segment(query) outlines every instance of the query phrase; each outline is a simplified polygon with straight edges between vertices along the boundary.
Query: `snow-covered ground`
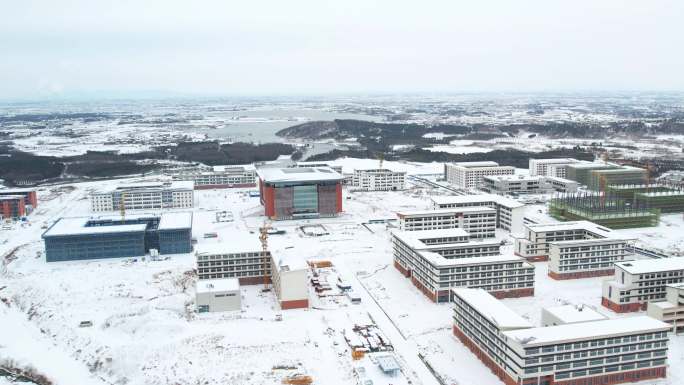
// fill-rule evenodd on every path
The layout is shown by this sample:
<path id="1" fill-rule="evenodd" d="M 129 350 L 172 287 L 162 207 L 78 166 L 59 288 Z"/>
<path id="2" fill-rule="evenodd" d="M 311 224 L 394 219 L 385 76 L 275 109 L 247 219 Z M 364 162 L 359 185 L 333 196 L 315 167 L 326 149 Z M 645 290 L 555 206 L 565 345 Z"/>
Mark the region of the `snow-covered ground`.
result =
<path id="1" fill-rule="evenodd" d="M 421 358 L 431 365 L 444 383 L 463 385 L 496 385 L 502 383 L 451 334 L 451 306 L 431 302 L 393 267 L 388 225 L 366 223 L 371 219 L 394 218 L 397 210 L 429 208 L 429 195 L 445 193 L 421 185 L 399 192 L 344 192 L 344 213 L 336 218 L 276 222 L 274 226 L 287 233 L 269 237 L 269 248 L 274 252 L 292 248 L 302 260 L 327 259 L 334 265 L 331 273 L 350 283 L 363 300 L 355 306 L 344 297 L 318 299 L 312 290 L 312 308 L 281 311 L 271 293 L 261 293 L 261 286 L 242 286 L 243 311 L 200 315 L 194 309 L 195 258 L 192 254 L 175 255 L 164 261 L 118 259 L 46 263 L 42 254 L 41 227 L 63 216 L 89 215 L 88 191 L 111 182 L 73 184 L 73 189 L 43 188 L 39 191 L 39 206 L 26 223 L 0 232 L 0 298 L 10 304 L 0 306 L 0 359 L 10 357 L 22 365 L 32 366 L 59 384 L 280 384 L 285 376 L 300 373 L 312 376 L 315 384 L 354 384 L 370 378 L 374 384 L 439 384 Z M 246 189 L 196 190 L 192 230 L 199 243 L 229 241 L 236 237 L 253 236 L 264 220 L 258 198 L 249 197 Z M 546 263 L 536 263 L 536 288 L 534 297 L 503 300 L 508 306 L 538 324 L 542 307 L 565 303 L 587 304 L 609 317 L 628 316 L 615 314 L 600 306 L 601 278 L 555 281 L 547 277 Z M 396 378 L 381 374 L 371 355 L 355 362 L 343 337 L 357 324 L 372 322 L 390 339 L 403 370 Z M 684 338 L 671 338 L 669 379 L 649 383 L 661 385 L 684 383 Z M 659 229 L 632 230 L 637 237 L 640 233 L 666 237 L 663 246 L 682 241 L 682 217 L 665 216 Z M 433 174 L 442 172 L 442 163 L 385 162 L 386 167 L 415 174 Z M 357 167 L 377 167 L 377 159 L 338 159 L 346 173 Z M 330 235 L 308 237 L 298 227 L 313 224 L 323 225 Z M 527 215 L 539 221 L 550 221 L 542 204 L 529 205 Z M 216 211 L 231 211 L 234 222 L 215 222 Z M 512 254 L 510 234 L 500 230 L 496 236 L 509 243 L 502 252 Z M 217 232 L 218 239 L 203 239 L 202 233 Z M 80 321 L 92 321 L 93 327 L 79 327 Z M 363 380 L 356 374 L 365 371 Z M 281 312 L 284 320 L 275 320 Z"/>

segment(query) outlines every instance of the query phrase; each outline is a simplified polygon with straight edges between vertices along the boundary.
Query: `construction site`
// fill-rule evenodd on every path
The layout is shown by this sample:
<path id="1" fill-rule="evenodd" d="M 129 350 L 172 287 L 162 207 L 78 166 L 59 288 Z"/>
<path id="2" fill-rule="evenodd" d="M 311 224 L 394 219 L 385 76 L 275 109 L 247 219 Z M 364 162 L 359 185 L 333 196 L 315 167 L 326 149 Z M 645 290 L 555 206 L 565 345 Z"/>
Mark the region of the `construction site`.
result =
<path id="1" fill-rule="evenodd" d="M 598 194 L 587 193 L 567 194 L 560 195 L 549 201 L 549 215 L 558 220 L 564 221 L 587 220 L 612 229 L 620 229 L 658 226 L 660 218 L 660 210 L 656 208 L 651 208 L 644 205 L 635 204 L 610 193 L 603 192 Z"/>
<path id="2" fill-rule="evenodd" d="M 642 206 L 653 209 L 659 209 L 661 213 L 679 213 L 684 212 L 684 188 L 676 186 L 641 184 L 626 184 L 624 185 L 610 185 L 606 186 L 606 192 L 632 203 L 634 205 Z"/>

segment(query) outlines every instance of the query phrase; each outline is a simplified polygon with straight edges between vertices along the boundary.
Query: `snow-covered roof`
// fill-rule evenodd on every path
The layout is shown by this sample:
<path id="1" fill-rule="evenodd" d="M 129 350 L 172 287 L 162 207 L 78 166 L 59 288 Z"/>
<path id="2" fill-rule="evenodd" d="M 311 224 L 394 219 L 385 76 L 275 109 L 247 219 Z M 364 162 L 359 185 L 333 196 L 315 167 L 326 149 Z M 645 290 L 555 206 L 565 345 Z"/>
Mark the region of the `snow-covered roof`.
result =
<path id="1" fill-rule="evenodd" d="M 27 188 L 18 188 L 4 189 L 0 188 L 0 194 L 15 194 L 15 193 L 20 194 L 37 191 L 35 189 Z"/>
<path id="2" fill-rule="evenodd" d="M 354 169 L 354 172 L 375 173 L 373 174 L 406 174 L 406 171 L 395 171 L 388 169 L 367 168 L 361 168 L 359 169 Z"/>
<path id="3" fill-rule="evenodd" d="M 479 247 L 497 246 L 501 243 L 494 239 L 469 239 L 469 233 L 463 229 L 457 228 L 443 229 L 415 231 L 392 230 L 392 234 L 403 243 L 415 250 L 438 250 L 458 248 Z M 461 242 L 456 242 L 433 244 L 425 244 L 424 240 L 439 238 L 458 238 L 467 238 Z"/>
<path id="4" fill-rule="evenodd" d="M 460 258 L 455 258 L 449 259 L 435 252 L 429 251 L 419 251 L 418 254 L 432 264 L 441 267 L 452 266 L 475 265 L 491 264 L 504 263 L 523 262 L 523 267 L 534 267 L 523 258 L 511 255 L 505 256 L 506 255 L 487 256 Z"/>
<path id="5" fill-rule="evenodd" d="M 684 270 L 684 257 L 673 257 L 669 258 L 636 260 L 632 261 L 616 262 L 614 266 L 618 267 L 631 274 L 641 274 L 646 273 L 679 270 Z"/>
<path id="6" fill-rule="evenodd" d="M 225 278 L 221 279 L 215 279 L 201 280 L 197 281 L 196 288 L 196 293 L 203 293 L 226 292 L 232 292 L 240 290 L 239 280 L 236 278 Z"/>
<path id="7" fill-rule="evenodd" d="M 546 176 L 545 179 L 551 181 L 555 181 L 560 183 L 569 184 L 578 184 L 578 182 L 568 179 L 559 177 L 551 176 Z"/>
<path id="8" fill-rule="evenodd" d="M 19 199 L 23 200 L 24 199 L 24 195 L 0 195 L 0 200 L 15 200 Z"/>
<path id="9" fill-rule="evenodd" d="M 482 178 L 485 179 L 491 180 L 512 181 L 541 181 L 546 177 L 537 175 L 538 176 L 522 175 L 489 175 Z"/>
<path id="10" fill-rule="evenodd" d="M 542 232 L 563 231 L 583 229 L 604 237 L 610 236 L 611 230 L 589 221 L 584 220 L 582 221 L 576 221 L 546 224 L 531 224 L 526 226 L 529 230 L 538 233 Z"/>
<path id="11" fill-rule="evenodd" d="M 92 219 L 87 217 L 77 217 L 75 218 L 61 218 L 50 227 L 42 236 L 46 237 L 76 235 L 103 234 L 110 233 L 139 232 L 143 232 L 147 229 L 147 224 L 133 224 L 102 226 L 94 226 L 86 227 L 86 224 Z"/>
<path id="12" fill-rule="evenodd" d="M 257 173 L 262 180 L 269 183 L 288 182 L 327 181 L 338 181 L 343 179 L 343 176 L 329 167 L 296 167 L 292 168 L 261 168 L 257 169 Z"/>
<path id="13" fill-rule="evenodd" d="M 661 301 L 659 302 L 649 302 L 648 304 L 649 308 L 650 306 L 654 306 L 659 308 L 663 310 L 665 310 L 677 307 L 678 306 L 667 301 Z"/>
<path id="14" fill-rule="evenodd" d="M 580 162 L 576 159 L 572 158 L 548 158 L 544 159 L 530 159 L 530 160 L 538 163 L 547 164 L 558 164 L 575 163 Z"/>
<path id="15" fill-rule="evenodd" d="M 158 228 L 160 230 L 187 229 L 192 227 L 192 212 L 175 212 L 171 213 L 162 213 Z"/>
<path id="16" fill-rule="evenodd" d="M 551 314 L 565 324 L 602 320 L 608 318 L 588 306 L 582 305 L 577 306 L 575 305 L 563 305 L 554 307 L 546 308 L 544 310 Z"/>
<path id="17" fill-rule="evenodd" d="M 213 166 L 212 169 L 215 172 L 238 171 L 253 171 L 257 168 L 252 164 L 248 164 L 246 165 L 221 165 Z"/>
<path id="18" fill-rule="evenodd" d="M 496 213 L 495 209 L 485 206 L 473 206 L 469 207 L 459 207 L 442 209 L 428 210 L 421 210 L 405 211 L 397 212 L 397 217 L 426 216 L 444 214 L 451 214 L 456 215 L 460 213 Z"/>
<path id="19" fill-rule="evenodd" d="M 452 290 L 453 294 L 457 296 L 467 303 L 483 316 L 494 324 L 501 330 L 520 329 L 524 330 L 533 326 L 530 322 L 516 313 L 483 289 L 456 288 Z"/>
<path id="20" fill-rule="evenodd" d="M 478 194 L 476 195 L 467 195 L 445 196 L 435 196 L 431 197 L 432 202 L 437 205 L 464 204 L 469 204 L 487 202 L 494 202 L 506 207 L 515 208 L 524 206 L 524 204 L 513 199 L 495 194 Z"/>
<path id="21" fill-rule="evenodd" d="M 383 372 L 388 373 L 400 370 L 401 368 L 395 357 L 392 355 L 383 355 L 381 356 L 374 356 L 377 362 Z"/>
<path id="22" fill-rule="evenodd" d="M 488 167 L 496 167 L 500 165 L 496 162 L 492 161 L 481 161 L 477 162 L 456 162 L 452 164 L 454 165 L 467 168 Z"/>
<path id="23" fill-rule="evenodd" d="M 195 251 L 196 255 L 208 255 L 231 254 L 235 254 L 247 252 L 261 252 L 263 248 L 257 234 L 251 234 L 247 232 L 236 232 L 231 234 L 228 238 L 220 242 L 214 242 L 198 243 L 195 247 Z M 223 238 L 223 233 L 220 233 L 221 237 Z"/>
<path id="24" fill-rule="evenodd" d="M 279 271 L 292 271 L 305 270 L 309 268 L 309 266 L 306 261 L 302 254 L 301 249 L 281 249 L 273 251 L 272 256 L 274 263 L 277 267 Z"/>
<path id="25" fill-rule="evenodd" d="M 111 186 L 101 189 L 96 192 L 98 194 L 106 194 L 115 191 L 125 192 L 126 191 L 147 191 L 154 190 L 152 191 L 169 190 L 194 190 L 194 181 L 187 181 L 177 180 L 179 181 L 165 182 L 145 182 L 122 184 Z"/>
<path id="26" fill-rule="evenodd" d="M 118 224 L 117 222 L 121 221 L 121 217 L 116 215 L 105 215 L 97 217 L 68 217 L 58 219 L 43 235 L 44 237 L 57 236 L 99 234 L 146 231 L 148 224 L 144 223 L 138 223 Z M 137 220 L 149 218 L 159 218 L 158 230 L 189 229 L 192 227 L 192 212 L 179 212 L 177 213 L 164 213 L 160 215 L 150 214 L 133 214 L 124 216 L 126 220 Z M 111 221 L 115 223 L 99 226 L 87 226 L 90 221 L 96 222 L 99 221 Z"/>
<path id="27" fill-rule="evenodd" d="M 592 339 L 631 334 L 660 331 L 666 331 L 672 329 L 671 325 L 647 316 L 637 316 L 622 318 L 596 321 L 584 322 L 554 326 L 532 328 L 508 331 L 503 333 L 510 341 L 514 341 L 526 347 Z"/>

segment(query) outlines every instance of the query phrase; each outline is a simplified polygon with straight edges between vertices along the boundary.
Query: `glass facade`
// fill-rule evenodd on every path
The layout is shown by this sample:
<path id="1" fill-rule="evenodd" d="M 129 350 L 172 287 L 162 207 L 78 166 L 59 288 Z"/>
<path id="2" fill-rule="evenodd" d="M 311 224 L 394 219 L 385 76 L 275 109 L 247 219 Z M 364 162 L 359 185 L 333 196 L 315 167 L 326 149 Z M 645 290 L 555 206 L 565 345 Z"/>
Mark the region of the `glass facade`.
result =
<path id="1" fill-rule="evenodd" d="M 302 186 L 294 186 L 293 188 L 294 192 L 293 197 L 294 214 L 318 213 L 318 194 L 317 185 L 304 185 Z"/>

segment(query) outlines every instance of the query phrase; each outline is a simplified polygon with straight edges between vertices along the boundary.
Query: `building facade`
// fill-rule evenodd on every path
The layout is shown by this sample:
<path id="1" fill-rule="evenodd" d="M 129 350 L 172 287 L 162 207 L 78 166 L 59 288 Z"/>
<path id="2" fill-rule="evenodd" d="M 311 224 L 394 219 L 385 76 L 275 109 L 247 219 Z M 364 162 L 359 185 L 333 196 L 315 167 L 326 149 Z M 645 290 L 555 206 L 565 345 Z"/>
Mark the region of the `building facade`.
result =
<path id="1" fill-rule="evenodd" d="M 445 164 L 445 178 L 447 182 L 461 189 L 473 189 L 481 187 L 485 176 L 514 175 L 515 168 L 511 166 L 500 166 L 495 162 L 485 161 L 487 162 L 462 162 Z"/>
<path id="2" fill-rule="evenodd" d="M 495 194 L 504 195 L 529 194 L 543 194 L 553 191 L 546 181 L 545 177 L 539 176 L 507 175 L 502 176 L 486 176 L 482 178 L 482 184 L 481 189 L 486 192 Z"/>
<path id="3" fill-rule="evenodd" d="M 399 229 L 406 231 L 416 231 L 460 228 L 468 232 L 471 238 L 487 238 L 495 236 L 497 214 L 496 210 L 491 208 L 482 206 L 483 207 L 472 207 L 417 211 L 410 211 L 396 212 L 399 219 Z"/>
<path id="4" fill-rule="evenodd" d="M 556 192 L 563 193 L 576 193 L 579 187 L 579 183 L 565 178 L 559 177 L 552 177 L 548 176 L 544 178 L 549 189 Z"/>
<path id="5" fill-rule="evenodd" d="M 367 191 L 388 191 L 405 190 L 405 180 L 406 172 L 399 172 L 386 169 L 355 169 L 352 177 L 351 186 L 358 190 Z"/>
<path id="6" fill-rule="evenodd" d="M 544 176 L 565 178 L 567 174 L 567 167 L 568 165 L 581 162 L 579 160 L 571 158 L 557 158 L 553 159 L 529 159 L 529 175 L 534 176 Z"/>
<path id="7" fill-rule="evenodd" d="M 196 283 L 196 304 L 198 312 L 212 312 L 237 311 L 241 310 L 241 299 L 240 286 L 238 280 L 234 278 L 228 278 L 226 279 L 221 279 L 201 280 Z"/>
<path id="8" fill-rule="evenodd" d="M 0 219 L 16 219 L 24 216 L 28 214 L 27 213 L 24 196 L 20 195 L 0 195 Z"/>
<path id="9" fill-rule="evenodd" d="M 649 302 L 660 302 L 666 299 L 666 285 L 677 284 L 684 282 L 684 257 L 673 257 L 671 258 L 636 260 L 632 261 L 615 263 L 615 272 L 613 280 L 603 281 L 602 305 L 618 313 L 646 310 Z"/>
<path id="10" fill-rule="evenodd" d="M 272 259 L 272 265 L 271 270 L 273 271 L 272 282 L 272 286 L 281 309 L 284 310 L 304 308 L 309 308 L 308 266 L 303 260 L 296 258 L 288 257 L 284 251 L 280 251 Z"/>
<path id="11" fill-rule="evenodd" d="M 653 302 L 649 302 L 645 312 L 648 316 L 672 325 L 672 333 L 679 334 L 684 332 L 684 283 L 672 283 L 665 286 L 665 301 Z"/>
<path id="12" fill-rule="evenodd" d="M 227 242 L 210 243 L 197 245 L 195 254 L 197 262 L 198 279 L 203 280 L 233 278 L 238 279 L 240 285 L 253 285 L 271 282 L 272 270 L 271 254 L 269 251 L 263 252 L 261 244 L 257 236 L 252 234 L 245 234 L 241 237 L 235 237 Z"/>
<path id="13" fill-rule="evenodd" d="M 404 231 L 393 231 L 392 239 L 394 266 L 424 294 L 434 302 L 446 302 L 450 300 L 450 289 L 454 287 L 480 287 L 501 298 L 531 296 L 534 292 L 534 266 L 517 257 L 500 256 L 500 242 L 480 240 L 473 241 L 465 231 L 458 229 L 449 230 L 419 231 L 408 232 Z"/>
<path id="14" fill-rule="evenodd" d="M 264 207 L 264 214 L 271 219 L 277 220 L 318 217 L 328 217 L 337 216 L 342 210 L 342 175 L 329 168 L 324 167 L 312 168 L 300 167 L 302 168 L 259 168 L 257 172 L 259 177 L 260 199 L 261 203 Z"/>
<path id="15" fill-rule="evenodd" d="M 647 316 L 583 322 L 543 327 L 534 327 L 526 320 L 516 314 L 486 292 L 472 289 L 454 289 L 453 334 L 507 385 L 564 385 L 613 384 L 661 378 L 666 377 L 668 335 L 669 325 Z"/>
<path id="16" fill-rule="evenodd" d="M 22 196 L 24 199 L 24 205 L 29 206 L 34 210 L 38 205 L 37 194 L 36 190 L 32 189 L 18 188 L 16 189 L 0 189 L 0 196 L 9 196 L 7 195 L 16 196 Z"/>
<path id="17" fill-rule="evenodd" d="M 157 210 L 175 208 L 192 208 L 194 205 L 194 197 L 193 192 L 194 186 L 193 182 L 179 181 L 173 182 L 160 182 L 140 183 L 125 185 L 121 185 L 115 188 L 90 194 L 91 210 L 97 212 L 120 211 L 122 207 L 126 210 Z"/>
<path id="18" fill-rule="evenodd" d="M 614 275 L 614 263 L 633 259 L 633 255 L 628 249 L 628 240 L 611 236 L 603 238 L 550 242 L 549 247 L 549 276 L 555 279 L 572 279 Z"/>
<path id="19" fill-rule="evenodd" d="M 525 212 L 525 205 L 513 199 L 499 195 L 493 194 L 480 194 L 476 195 L 454 196 L 435 196 L 431 198 L 433 204 L 433 208 L 440 209 L 474 207 L 489 207 L 496 210 L 496 227 L 514 233 L 521 233 L 523 230 L 523 224 Z"/>
<path id="20" fill-rule="evenodd" d="M 174 180 L 193 181 L 195 190 L 206 189 L 235 188 L 241 188 L 256 187 L 256 168 L 252 165 L 241 165 L 227 166 L 214 166 L 208 170 L 199 169 L 174 173 L 170 174 Z"/>
<path id="21" fill-rule="evenodd" d="M 551 244 L 555 242 L 588 240 L 608 238 L 612 238 L 613 234 L 611 230 L 588 221 L 576 221 L 553 224 L 532 224 L 524 226 L 524 235 L 515 239 L 515 244 L 514 253 L 528 260 L 537 261 L 544 261 L 549 259 L 550 254 Z M 560 259 L 557 262 L 560 267 Z M 560 253 L 555 254 L 560 257 Z"/>
<path id="22" fill-rule="evenodd" d="M 94 218 L 62 218 L 57 221 L 44 232 L 42 236 L 45 246 L 46 262 L 94 259 L 132 257 L 143 257 L 153 249 L 157 250 L 159 254 L 173 254 L 188 253 L 192 251 L 192 213 L 170 213 L 160 215 L 142 215 L 128 216 L 123 219 L 115 216 Z"/>

